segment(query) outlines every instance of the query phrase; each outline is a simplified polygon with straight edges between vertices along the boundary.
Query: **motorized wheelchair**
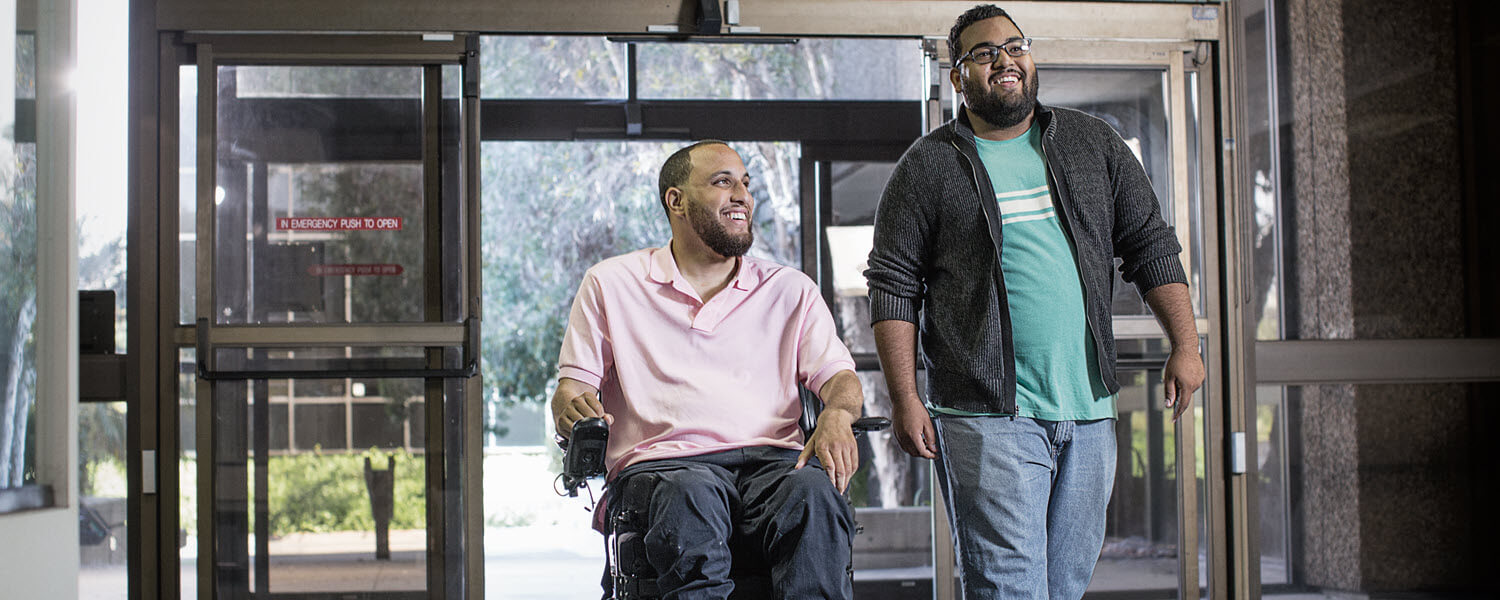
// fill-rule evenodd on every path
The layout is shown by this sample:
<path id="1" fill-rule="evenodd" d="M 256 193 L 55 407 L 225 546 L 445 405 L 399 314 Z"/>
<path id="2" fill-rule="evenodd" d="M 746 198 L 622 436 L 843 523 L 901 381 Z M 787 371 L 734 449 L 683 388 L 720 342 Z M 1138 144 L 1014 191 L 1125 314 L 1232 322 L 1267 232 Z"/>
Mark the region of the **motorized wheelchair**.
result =
<path id="1" fill-rule="evenodd" d="M 605 522 L 608 569 L 603 578 L 604 600 L 656 600 L 660 595 L 654 570 L 647 560 L 644 539 L 649 517 L 639 507 L 645 504 L 642 499 L 649 498 L 656 480 L 643 473 L 623 481 L 624 487 L 614 492 L 611 498 L 615 505 L 606 509 Z M 558 439 L 564 451 L 564 469 L 560 479 L 567 493 L 572 496 L 592 476 L 604 474 L 603 458 L 608 429 L 602 419 L 585 419 L 576 424 L 573 440 Z M 771 598 L 769 565 L 761 551 L 732 539 L 730 543 L 732 559 L 730 578 L 735 584 L 730 599 Z M 801 394 L 803 413 L 799 421 L 805 439 L 809 439 L 823 403 L 813 394 L 803 389 Z M 886 417 L 862 417 L 850 425 L 855 435 L 887 429 L 891 423 Z M 852 564 L 846 567 L 849 578 L 853 575 Z M 856 522 L 854 534 L 860 530 Z"/>

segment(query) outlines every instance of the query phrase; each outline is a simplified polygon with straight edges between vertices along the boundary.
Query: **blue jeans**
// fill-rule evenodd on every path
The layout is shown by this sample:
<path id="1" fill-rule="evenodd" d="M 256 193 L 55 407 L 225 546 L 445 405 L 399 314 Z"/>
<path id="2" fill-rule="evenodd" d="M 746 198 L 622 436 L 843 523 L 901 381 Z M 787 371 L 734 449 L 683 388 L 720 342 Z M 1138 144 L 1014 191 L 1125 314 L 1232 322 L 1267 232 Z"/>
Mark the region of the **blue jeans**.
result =
<path id="1" fill-rule="evenodd" d="M 936 464 L 958 552 L 960 579 L 966 600 L 989 599 L 1078 600 L 1089 584 L 1102 547 L 1107 507 L 1112 490 L 1116 456 L 1114 419 L 1052 422 L 1020 417 L 935 417 L 940 456 Z"/>

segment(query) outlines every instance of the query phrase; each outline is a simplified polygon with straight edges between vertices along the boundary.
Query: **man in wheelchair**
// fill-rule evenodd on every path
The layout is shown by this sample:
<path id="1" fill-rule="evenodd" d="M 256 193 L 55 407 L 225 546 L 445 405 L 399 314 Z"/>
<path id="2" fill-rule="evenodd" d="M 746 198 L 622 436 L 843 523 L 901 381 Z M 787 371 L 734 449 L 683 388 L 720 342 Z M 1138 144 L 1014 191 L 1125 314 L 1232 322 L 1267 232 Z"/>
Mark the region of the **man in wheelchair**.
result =
<path id="1" fill-rule="evenodd" d="M 643 556 L 616 556 L 618 562 L 643 562 L 656 579 L 632 589 L 614 589 L 625 579 L 605 575 L 606 597 L 727 598 L 737 585 L 730 573 L 747 561 L 762 562 L 772 588 L 759 593 L 776 598 L 849 598 L 852 513 L 841 494 L 859 463 L 852 425 L 862 411 L 862 393 L 849 352 L 837 337 L 834 323 L 817 285 L 796 269 L 745 256 L 753 241 L 751 179 L 738 153 L 722 142 L 705 140 L 677 151 L 660 169 L 659 197 L 670 223 L 672 238 L 666 247 L 642 250 L 602 261 L 587 272 L 575 298 L 559 359 L 559 384 L 551 402 L 558 434 L 567 437 L 578 420 L 598 416 L 610 424 L 605 462 L 610 477 L 602 511 L 612 526 L 628 525 L 644 544 Z M 825 405 L 804 447 L 800 427 L 802 386 L 817 393 Z"/>

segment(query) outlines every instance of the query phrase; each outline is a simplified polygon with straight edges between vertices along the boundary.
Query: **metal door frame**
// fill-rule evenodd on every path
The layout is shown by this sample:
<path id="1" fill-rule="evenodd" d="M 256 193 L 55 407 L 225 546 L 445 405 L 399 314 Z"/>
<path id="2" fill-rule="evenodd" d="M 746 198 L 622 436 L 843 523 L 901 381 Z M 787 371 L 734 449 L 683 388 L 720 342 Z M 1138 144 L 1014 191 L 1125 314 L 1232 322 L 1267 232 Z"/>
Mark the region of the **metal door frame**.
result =
<path id="1" fill-rule="evenodd" d="M 179 452 L 177 398 L 178 352 L 185 348 L 197 348 L 197 415 L 199 543 L 198 597 L 215 598 L 213 507 L 214 500 L 212 408 L 214 380 L 296 377 L 297 373 L 273 371 L 222 373 L 215 370 L 213 356 L 217 348 L 262 347 L 412 346 L 428 348 L 428 368 L 402 371 L 366 370 L 355 375 L 371 377 L 420 377 L 426 380 L 427 546 L 427 594 L 448 597 L 483 597 L 480 430 L 482 405 L 477 371 L 480 304 L 478 130 L 478 39 L 471 36 L 162 34 L 158 35 L 158 140 L 155 213 L 157 257 L 156 412 L 155 464 L 175 466 Z M 239 64 L 274 65 L 367 65 L 423 67 L 423 144 L 426 310 L 422 323 L 283 325 L 215 325 L 211 315 L 215 307 L 214 262 L 217 89 L 218 66 Z M 178 135 L 178 114 L 179 66 L 197 65 L 198 105 L 196 269 L 196 323 L 180 324 L 178 300 Z M 443 99 L 440 81 L 442 65 L 459 65 L 462 70 L 459 136 L 461 225 L 458 271 L 458 315 L 443 315 L 441 220 L 434 217 L 442 196 L 437 123 Z M 180 518 L 176 498 L 181 494 L 175 468 L 162 468 L 156 514 L 141 515 L 156 535 L 144 544 L 139 572 L 148 573 L 145 586 L 131 586 L 145 596 L 178 597 L 180 564 L 175 539 Z M 449 419 L 463 423 L 461 464 L 447 464 L 445 426 Z M 462 415 L 446 415 L 445 390 L 454 380 L 462 383 L 465 399 Z M 463 348 L 463 368 L 441 368 L 443 348 Z M 445 514 L 456 507 L 461 513 L 461 534 L 452 537 Z M 451 548 L 459 550 L 463 564 L 447 565 Z M 450 493 L 449 480 L 465 482 L 459 494 Z M 462 573 L 457 582 L 447 573 Z"/>
<path id="2" fill-rule="evenodd" d="M 1243 400 L 1230 383 L 1229 373 L 1240 371 L 1228 364 L 1236 355 L 1225 351 L 1222 269 L 1232 267 L 1220 259 L 1222 239 L 1220 208 L 1233 188 L 1220 188 L 1221 160 L 1217 152 L 1220 121 L 1227 110 L 1220 102 L 1215 43 L 1202 41 L 1087 40 L 1037 37 L 1036 64 L 1049 67 L 1158 68 L 1165 71 L 1173 219 L 1174 228 L 1184 251 L 1184 265 L 1190 275 L 1196 259 L 1191 251 L 1189 144 L 1198 143 L 1198 186 L 1202 240 L 1202 281 L 1189 290 L 1194 296 L 1204 290 L 1202 311 L 1195 320 L 1209 376 L 1201 390 L 1206 438 L 1204 445 L 1205 527 L 1209 575 L 1206 590 L 1200 588 L 1198 559 L 1200 507 L 1196 485 L 1182 485 L 1196 480 L 1196 432 L 1190 413 L 1174 424 L 1175 459 L 1178 487 L 1178 595 L 1184 600 L 1197 600 L 1203 590 L 1212 598 L 1228 598 L 1229 553 L 1228 532 L 1229 506 L 1225 503 L 1226 424 L 1242 432 Z M 934 589 L 937 600 L 956 598 L 953 546 L 940 490 L 934 488 Z M 942 124 L 940 116 L 951 67 L 943 39 L 932 44 L 941 50 L 929 58 L 937 74 L 928 101 L 927 132 Z M 1165 334 L 1153 317 L 1112 317 L 1116 339 L 1165 339 Z M 1187 116 L 1190 98 L 1199 107 L 1197 140 L 1188 139 Z M 1198 73 L 1196 96 L 1191 96 L 1187 83 L 1189 71 Z M 1235 536 L 1250 552 L 1246 556 L 1254 557 L 1253 542 Z"/>

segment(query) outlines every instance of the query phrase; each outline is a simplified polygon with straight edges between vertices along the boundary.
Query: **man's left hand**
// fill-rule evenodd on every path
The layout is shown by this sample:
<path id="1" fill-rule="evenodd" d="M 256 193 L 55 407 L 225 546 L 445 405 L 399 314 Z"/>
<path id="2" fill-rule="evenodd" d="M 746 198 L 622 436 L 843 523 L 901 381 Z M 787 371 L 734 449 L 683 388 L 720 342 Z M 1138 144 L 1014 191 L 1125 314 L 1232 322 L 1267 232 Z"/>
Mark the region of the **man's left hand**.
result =
<path id="1" fill-rule="evenodd" d="M 841 493 L 846 489 L 853 474 L 858 468 L 858 447 L 850 425 L 854 419 L 847 411 L 835 409 L 825 409 L 819 416 L 815 428 L 797 462 L 795 468 L 799 469 L 805 466 L 812 456 L 816 456 L 829 476 L 831 481 Z"/>
<path id="2" fill-rule="evenodd" d="M 1173 409 L 1173 422 L 1177 420 L 1191 404 L 1193 394 L 1201 385 L 1205 377 L 1205 370 L 1196 347 L 1190 348 L 1180 348 L 1174 347 L 1164 367 L 1163 376 L 1163 386 L 1165 390 L 1165 407 Z"/>

